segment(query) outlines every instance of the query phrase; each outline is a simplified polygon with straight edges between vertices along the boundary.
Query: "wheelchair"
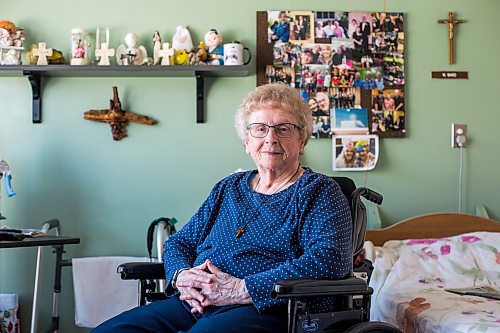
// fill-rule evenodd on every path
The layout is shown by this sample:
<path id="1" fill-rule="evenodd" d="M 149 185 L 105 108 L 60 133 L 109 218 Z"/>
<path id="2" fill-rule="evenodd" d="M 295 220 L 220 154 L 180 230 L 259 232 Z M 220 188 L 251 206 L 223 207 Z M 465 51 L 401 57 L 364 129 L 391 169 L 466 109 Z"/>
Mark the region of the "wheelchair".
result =
<path id="1" fill-rule="evenodd" d="M 346 332 L 353 333 L 376 332 L 401 332 L 400 330 L 386 323 L 369 321 L 371 298 L 373 290 L 368 284 L 373 270 L 372 264 L 369 260 L 363 259 L 354 267 L 351 275 L 343 279 L 331 280 L 315 280 L 307 279 L 278 281 L 271 292 L 271 298 L 287 300 L 288 304 L 288 333 L 304 333 L 317 332 L 325 333 Z M 379 205 L 383 202 L 383 197 L 378 193 L 365 187 L 357 188 L 352 180 L 346 177 L 330 177 L 339 184 L 344 195 L 349 199 L 353 222 L 353 258 L 357 258 L 363 247 L 367 222 L 366 208 L 361 199 L 362 197 Z M 162 263 L 124 263 L 117 268 L 123 280 L 139 280 L 139 305 L 141 306 L 149 302 L 167 298 L 163 292 L 164 267 Z M 174 220 L 167 218 L 160 218 L 153 221 L 148 230 L 147 245 L 150 259 L 152 255 L 153 233 L 157 226 L 157 245 L 163 244 L 163 234 L 167 238 L 175 231 Z M 318 298 L 328 298 L 330 307 L 328 312 L 315 312 L 314 305 Z M 161 258 L 161 249 L 158 249 L 158 258 Z"/>

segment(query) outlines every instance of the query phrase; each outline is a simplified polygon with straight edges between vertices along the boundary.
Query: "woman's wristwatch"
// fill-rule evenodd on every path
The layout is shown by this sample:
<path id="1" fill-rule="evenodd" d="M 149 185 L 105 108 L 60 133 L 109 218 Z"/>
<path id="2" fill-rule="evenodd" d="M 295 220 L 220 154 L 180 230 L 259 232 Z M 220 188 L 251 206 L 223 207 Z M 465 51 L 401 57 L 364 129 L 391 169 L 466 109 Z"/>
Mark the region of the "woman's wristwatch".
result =
<path id="1" fill-rule="evenodd" d="M 178 277 L 181 272 L 185 270 L 189 270 L 191 268 L 182 268 L 176 271 L 175 272 L 172 279 L 171 284 L 172 288 L 176 289 L 176 282 Z"/>

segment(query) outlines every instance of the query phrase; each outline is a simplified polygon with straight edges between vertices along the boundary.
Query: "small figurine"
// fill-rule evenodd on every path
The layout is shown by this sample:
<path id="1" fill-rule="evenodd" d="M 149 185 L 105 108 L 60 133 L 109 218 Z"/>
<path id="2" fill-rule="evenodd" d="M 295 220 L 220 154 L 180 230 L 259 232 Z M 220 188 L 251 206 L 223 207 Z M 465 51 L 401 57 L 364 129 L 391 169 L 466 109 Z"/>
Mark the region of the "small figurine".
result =
<path id="1" fill-rule="evenodd" d="M 48 65 L 47 58 L 47 56 L 51 56 L 53 52 L 52 48 L 51 50 L 46 48 L 46 43 L 42 42 L 40 42 L 37 49 L 33 49 L 32 54 L 33 52 L 33 55 L 38 57 L 37 64 L 39 66 L 44 66 Z"/>
<path id="2" fill-rule="evenodd" d="M 48 56 L 47 57 L 48 64 L 62 64 L 66 63 L 66 60 L 65 60 L 62 52 L 58 50 L 54 49 L 52 49 L 52 55 Z M 36 44 L 32 44 L 28 51 L 26 53 L 26 65 L 33 65 L 37 63 L 38 61 L 38 56 L 36 56 L 33 52 L 33 51 L 38 49 L 38 46 Z"/>
<path id="3" fill-rule="evenodd" d="M 124 39 L 126 46 L 122 44 L 117 48 L 116 55 L 117 65 L 142 65 L 144 61 L 147 57 L 147 52 L 144 46 L 140 46 L 136 48 L 136 45 L 138 37 L 133 33 L 128 33 Z"/>
<path id="4" fill-rule="evenodd" d="M 189 65 L 205 65 L 207 60 L 208 56 L 205 43 L 201 41 L 195 51 L 189 54 L 189 59 L 188 61 Z"/>
<path id="5" fill-rule="evenodd" d="M 19 65 L 19 59 L 17 54 L 17 50 L 14 49 L 10 49 L 5 55 L 3 59 L 0 59 L 0 64 L 3 65 Z"/>
<path id="6" fill-rule="evenodd" d="M 10 21 L 6 20 L 0 20 L 0 65 L 21 65 L 21 53 L 24 49 L 23 47 L 23 43 L 25 39 L 24 30 L 21 28 L 15 26 L 15 24 Z"/>
<path id="7" fill-rule="evenodd" d="M 174 63 L 176 65 L 187 65 L 189 57 L 187 53 L 184 49 L 180 49 L 182 50 L 175 50 L 173 57 Z"/>
<path id="8" fill-rule="evenodd" d="M 17 32 L 17 28 L 13 22 L 6 20 L 1 20 L 0 23 L 0 46 L 2 47 L 6 47 L 13 46 L 14 42 L 12 36 Z"/>
<path id="9" fill-rule="evenodd" d="M 167 66 L 171 64 L 170 59 L 170 57 L 174 56 L 174 49 L 170 47 L 170 43 L 164 43 L 163 45 L 163 49 L 159 50 L 159 54 L 158 55 L 160 59 L 161 57 L 161 61 L 160 65 L 165 66 Z"/>
<path id="10" fill-rule="evenodd" d="M 18 29 L 15 33 L 10 36 L 13 38 L 15 48 L 16 47 L 23 47 L 25 36 L 24 30 L 20 29 Z"/>
<path id="11" fill-rule="evenodd" d="M 213 65 L 224 65 L 223 58 L 223 48 L 222 44 L 223 40 L 221 35 L 217 31 L 216 29 L 210 29 L 205 35 L 205 43 L 208 48 L 208 56 L 207 63 Z"/>
<path id="12" fill-rule="evenodd" d="M 172 47 L 176 50 L 184 50 L 187 52 L 191 52 L 193 48 L 193 44 L 190 32 L 189 31 L 186 26 L 178 26 L 172 40 Z"/>
<path id="13" fill-rule="evenodd" d="M 153 41 L 154 45 L 153 50 L 153 63 L 154 65 L 158 65 L 160 62 L 160 57 L 161 59 L 160 52 L 162 46 L 162 42 L 161 38 L 160 33 L 159 31 L 155 31 L 153 37 Z"/>
<path id="14" fill-rule="evenodd" d="M 108 43 L 101 43 L 101 45 L 100 49 L 95 50 L 95 52 L 96 58 L 100 59 L 99 63 L 97 64 L 100 66 L 109 66 L 110 64 L 109 57 L 111 57 L 115 55 L 115 50 L 111 48 L 110 50 L 108 47 Z"/>
<path id="15" fill-rule="evenodd" d="M 85 50 L 83 47 L 81 39 L 79 39 L 75 49 L 73 53 L 73 57 L 76 58 L 84 58 L 85 54 Z"/>
<path id="16" fill-rule="evenodd" d="M 70 65 L 76 65 L 74 66 L 85 65 L 90 65 L 92 57 L 90 51 L 91 46 L 89 33 L 86 29 L 80 28 L 72 28 L 71 31 L 71 56 Z"/>
<path id="17" fill-rule="evenodd" d="M 13 45 L 13 41 L 11 37 L 11 35 L 8 30 L 4 29 L 5 28 L 0 28 L 0 47 L 8 47 Z"/>

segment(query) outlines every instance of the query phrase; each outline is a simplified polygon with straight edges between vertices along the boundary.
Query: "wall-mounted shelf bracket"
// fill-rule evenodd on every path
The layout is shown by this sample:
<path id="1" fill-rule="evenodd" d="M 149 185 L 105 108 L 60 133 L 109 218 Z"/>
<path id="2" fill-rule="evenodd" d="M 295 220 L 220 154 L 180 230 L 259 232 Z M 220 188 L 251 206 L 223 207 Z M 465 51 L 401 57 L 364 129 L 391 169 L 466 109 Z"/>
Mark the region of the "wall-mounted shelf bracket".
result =
<path id="1" fill-rule="evenodd" d="M 44 66 L 28 65 L 18 65 L 0 66 L 0 78 L 4 76 L 10 77 L 15 76 L 20 76 L 28 78 L 32 89 L 32 123 L 42 123 L 42 103 L 43 81 L 50 77 L 90 77 L 94 78 L 103 77 L 191 77 L 195 76 L 196 80 L 196 113 L 197 123 L 205 123 L 205 78 L 232 77 L 243 77 L 248 75 L 249 68 L 248 65 L 231 66 L 200 66 L 196 65 L 180 66 L 120 66 L 116 65 L 106 66 L 91 65 L 87 66 L 73 66 L 65 64 L 63 65 L 48 65 Z"/>
<path id="2" fill-rule="evenodd" d="M 32 123 L 41 123 L 42 112 L 41 111 L 41 78 L 40 74 L 29 72 L 23 72 L 23 75 L 27 76 L 32 88 Z"/>
<path id="3" fill-rule="evenodd" d="M 204 123 L 205 121 L 205 112 L 204 107 L 205 101 L 204 82 L 204 77 L 203 73 L 199 71 L 195 71 L 196 83 L 196 97 L 197 119 L 197 123 Z"/>

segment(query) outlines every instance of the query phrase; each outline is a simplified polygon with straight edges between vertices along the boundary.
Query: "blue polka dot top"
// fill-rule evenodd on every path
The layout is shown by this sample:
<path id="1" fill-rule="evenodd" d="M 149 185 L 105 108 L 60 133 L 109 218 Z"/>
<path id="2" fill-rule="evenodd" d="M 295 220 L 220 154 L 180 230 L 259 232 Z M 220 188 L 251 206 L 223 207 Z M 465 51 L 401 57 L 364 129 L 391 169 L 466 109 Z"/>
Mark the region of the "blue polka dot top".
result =
<path id="1" fill-rule="evenodd" d="M 349 204 L 337 183 L 327 176 L 306 169 L 301 177 L 289 187 L 275 194 L 269 195 L 254 192 L 249 183 L 258 171 L 251 171 L 235 173 L 218 182 L 197 212 L 181 230 L 169 238 L 165 245 L 163 257 L 168 285 L 170 286 L 174 274 L 178 269 L 200 265 L 208 258 L 221 270 L 244 280 L 254 305 L 261 312 L 285 301 L 271 299 L 270 294 L 274 284 L 280 280 L 301 278 L 316 279 L 331 279 L 345 277 L 352 269 L 352 225 Z M 238 228 L 246 224 L 246 232 L 238 238 L 235 237 Z M 167 294 L 175 292 L 169 287 Z"/>

